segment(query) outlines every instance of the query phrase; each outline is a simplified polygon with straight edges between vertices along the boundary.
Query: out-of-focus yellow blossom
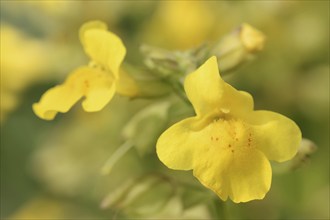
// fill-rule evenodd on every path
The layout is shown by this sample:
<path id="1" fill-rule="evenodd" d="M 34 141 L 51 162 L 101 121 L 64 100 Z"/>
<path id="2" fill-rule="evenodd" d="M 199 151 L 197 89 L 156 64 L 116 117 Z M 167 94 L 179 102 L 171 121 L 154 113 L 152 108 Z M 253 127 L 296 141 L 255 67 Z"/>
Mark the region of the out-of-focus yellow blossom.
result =
<path id="1" fill-rule="evenodd" d="M 41 194 L 28 200 L 10 216 L 6 219 L 56 219 L 81 219 L 85 218 L 90 219 L 98 219 L 102 216 L 96 211 L 87 210 L 84 206 L 80 206 L 74 203 L 67 200 L 44 195 Z"/>
<path id="2" fill-rule="evenodd" d="M 16 211 L 10 218 L 11 219 L 40 219 L 52 217 L 58 218 L 63 217 L 69 206 L 66 201 L 65 203 L 66 207 L 59 202 L 61 201 L 53 200 L 48 198 L 42 197 L 35 197 L 37 198 L 33 198 Z"/>
<path id="3" fill-rule="evenodd" d="M 86 53 L 90 57 L 91 61 L 88 66 L 83 66 L 72 72 L 63 84 L 54 87 L 48 90 L 41 98 L 41 100 L 33 105 L 34 112 L 41 118 L 47 120 L 52 120 L 56 115 L 59 112 L 65 113 L 79 100 L 83 97 L 86 99 L 82 102 L 83 109 L 88 112 L 93 112 L 101 110 L 112 98 L 116 91 L 118 82 L 122 82 L 119 80 L 120 70 L 120 66 L 126 53 L 126 49 L 119 37 L 108 31 L 105 23 L 98 21 L 91 21 L 83 25 L 80 30 L 80 39 Z"/>
<path id="4" fill-rule="evenodd" d="M 0 107 L 1 113 L 1 122 L 6 118 L 7 114 L 15 108 L 19 101 L 19 96 L 22 90 L 23 90 L 33 82 L 38 81 L 47 76 L 42 72 L 46 69 L 47 61 L 43 58 L 48 46 L 44 42 L 33 39 L 27 36 L 23 33 L 12 26 L 5 24 L 1 24 L 0 38 L 1 40 L 0 52 L 1 54 L 0 58 L 1 78 L 0 82 L 1 96 L 1 103 Z"/>
<path id="5" fill-rule="evenodd" d="M 237 90 L 222 80 L 219 74 L 216 57 L 212 57 L 196 71 L 187 76 L 184 86 L 188 97 L 196 111 L 196 116 L 185 119 L 172 126 L 161 135 L 157 143 L 157 154 L 161 161 L 171 169 L 188 170 L 193 169 L 194 176 L 205 186 L 211 189 L 224 201 L 229 197 L 236 203 L 263 198 L 270 188 L 272 172 L 269 160 L 274 160 L 280 162 L 291 159 L 296 153 L 301 141 L 301 133 L 299 127 L 291 120 L 280 114 L 268 111 L 253 111 L 253 97 L 248 93 Z"/>
<path id="6" fill-rule="evenodd" d="M 28 5 L 36 6 L 40 9 L 48 13 L 52 14 L 56 14 L 60 15 L 64 13 L 62 12 L 67 12 L 70 7 L 74 3 L 71 1 L 61 1 L 53 0 L 41 1 L 25 0 L 27 1 L 22 1 L 21 4 L 24 3 Z"/>
<path id="7" fill-rule="evenodd" d="M 157 7 L 159 7 L 147 31 L 147 38 L 150 38 L 151 43 L 160 43 L 170 48 L 181 49 L 186 49 L 197 46 L 209 38 L 214 24 L 215 24 L 215 15 L 211 12 L 208 3 L 201 1 L 164 1 Z"/>

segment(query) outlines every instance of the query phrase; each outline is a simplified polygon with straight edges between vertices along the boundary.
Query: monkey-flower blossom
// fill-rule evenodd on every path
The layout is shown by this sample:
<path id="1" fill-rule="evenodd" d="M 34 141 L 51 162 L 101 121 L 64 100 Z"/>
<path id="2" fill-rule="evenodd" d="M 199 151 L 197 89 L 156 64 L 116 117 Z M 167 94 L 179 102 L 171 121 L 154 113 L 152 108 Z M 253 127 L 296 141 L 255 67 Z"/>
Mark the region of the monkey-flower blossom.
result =
<path id="1" fill-rule="evenodd" d="M 84 24 L 80 30 L 80 39 L 86 53 L 91 60 L 90 64 L 79 68 L 75 70 L 71 73 L 63 84 L 54 87 L 45 92 L 41 98 L 41 100 L 33 105 L 33 109 L 36 115 L 45 120 L 52 120 L 56 115 L 59 112 L 65 113 L 77 102 L 83 97 L 85 97 L 82 103 L 83 109 L 88 112 L 93 112 L 101 110 L 113 97 L 119 80 L 119 76 L 120 66 L 126 54 L 126 49 L 119 37 L 108 31 L 105 23 L 98 21 L 92 21 Z"/>
<path id="2" fill-rule="evenodd" d="M 216 57 L 212 57 L 198 69 L 186 77 L 184 84 L 185 91 L 196 112 L 196 116 L 185 119 L 175 124 L 164 132 L 157 141 L 157 154 L 161 161 L 169 168 L 179 170 L 193 170 L 193 175 L 206 187 L 212 189 L 223 201 L 229 198 L 236 203 L 259 199 L 263 199 L 265 195 L 270 189 L 272 172 L 269 160 L 281 162 L 291 159 L 296 153 L 301 140 L 301 133 L 299 127 L 290 119 L 280 114 L 269 111 L 253 111 L 253 98 L 249 93 L 237 90 L 223 81 L 219 74 Z"/>

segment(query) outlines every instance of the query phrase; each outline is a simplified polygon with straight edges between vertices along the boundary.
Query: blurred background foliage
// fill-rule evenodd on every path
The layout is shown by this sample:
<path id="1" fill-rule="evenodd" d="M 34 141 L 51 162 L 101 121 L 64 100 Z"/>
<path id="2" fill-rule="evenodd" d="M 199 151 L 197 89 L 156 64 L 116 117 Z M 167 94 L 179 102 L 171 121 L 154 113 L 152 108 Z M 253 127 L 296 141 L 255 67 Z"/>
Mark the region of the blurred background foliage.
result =
<path id="1" fill-rule="evenodd" d="M 247 91 L 254 96 L 256 109 L 267 109 L 281 113 L 295 120 L 306 138 L 311 139 L 318 147 L 317 151 L 295 171 L 274 173 L 272 187 L 264 200 L 240 204 L 226 202 L 224 210 L 228 219 L 329 219 L 329 1 L 323 1 L 104 1 L 1 1 L 1 183 L 1 218 L 58 219 L 62 218 L 83 219 L 134 217 L 207 219 L 213 216 L 210 201 L 214 196 L 210 191 L 201 187 L 189 172 L 167 170 L 156 158 L 154 145 L 158 136 L 168 125 L 191 112 L 176 99 L 171 107 L 162 99 L 131 99 L 118 96 L 103 110 L 97 113 L 84 113 L 78 105 L 68 113 L 57 117 L 53 122 L 42 121 L 33 114 L 31 107 L 46 89 L 63 81 L 66 75 L 76 67 L 87 61 L 78 39 L 78 29 L 84 22 L 97 19 L 105 21 L 111 30 L 123 39 L 128 51 L 125 63 L 143 68 L 144 57 L 140 51 L 141 45 L 149 45 L 170 50 L 180 50 L 191 49 L 206 43 L 215 43 L 243 23 L 248 23 L 262 31 L 267 38 L 264 50 L 251 61 L 238 68 L 224 79 L 239 89 Z M 131 140 L 136 147 L 129 150 L 114 166 L 108 175 L 101 175 L 102 166 L 125 140 Z"/>

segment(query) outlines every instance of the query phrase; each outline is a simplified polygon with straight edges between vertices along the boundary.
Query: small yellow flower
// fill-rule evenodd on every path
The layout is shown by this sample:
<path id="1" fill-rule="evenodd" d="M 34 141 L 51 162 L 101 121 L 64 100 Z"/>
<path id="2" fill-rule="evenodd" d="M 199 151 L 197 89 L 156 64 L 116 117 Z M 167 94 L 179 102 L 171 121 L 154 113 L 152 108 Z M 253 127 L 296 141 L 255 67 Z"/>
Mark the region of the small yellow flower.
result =
<path id="1" fill-rule="evenodd" d="M 262 199 L 270 189 L 272 172 L 269 160 L 274 160 L 280 162 L 291 159 L 296 153 L 301 141 L 301 133 L 299 127 L 291 120 L 280 114 L 268 111 L 253 111 L 253 97 L 248 93 L 237 90 L 222 80 L 219 74 L 216 57 L 212 57 L 196 71 L 188 75 L 184 85 L 186 93 L 196 112 L 196 116 L 185 119 L 175 124 L 163 133 L 157 141 L 157 154 L 161 161 L 171 169 L 186 170 L 193 170 L 194 176 L 205 186 L 211 189 L 224 201 L 229 197 L 236 203 L 245 202 L 256 199 Z"/>
<path id="2" fill-rule="evenodd" d="M 112 98 L 116 90 L 116 86 L 119 80 L 120 66 L 126 54 L 126 49 L 119 37 L 107 30 L 107 26 L 103 22 L 97 21 L 92 21 L 83 25 L 80 30 L 80 39 L 83 45 L 86 54 L 90 57 L 91 61 L 89 65 L 81 67 L 72 72 L 63 84 L 54 87 L 45 92 L 41 98 L 41 100 L 33 105 L 33 109 L 36 115 L 45 120 L 52 120 L 56 115 L 59 112 L 65 113 L 78 101 L 83 97 L 86 99 L 82 102 L 83 109 L 88 112 L 93 112 L 101 110 Z"/>

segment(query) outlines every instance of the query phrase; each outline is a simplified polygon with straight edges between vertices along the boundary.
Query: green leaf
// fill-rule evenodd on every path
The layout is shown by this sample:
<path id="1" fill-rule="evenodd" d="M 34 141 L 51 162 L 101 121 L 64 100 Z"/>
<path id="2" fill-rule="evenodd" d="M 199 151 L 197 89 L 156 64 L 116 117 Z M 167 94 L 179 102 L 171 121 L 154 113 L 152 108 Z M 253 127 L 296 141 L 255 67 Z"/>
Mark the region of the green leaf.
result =
<path id="1" fill-rule="evenodd" d="M 168 110 L 170 106 L 170 102 L 159 102 L 146 107 L 132 117 L 132 118 L 124 128 L 123 131 L 123 135 L 127 140 L 131 140 L 134 144 L 136 148 L 141 155 L 144 155 L 155 151 L 155 145 L 158 138 L 163 131 L 166 127 L 168 119 Z"/>

